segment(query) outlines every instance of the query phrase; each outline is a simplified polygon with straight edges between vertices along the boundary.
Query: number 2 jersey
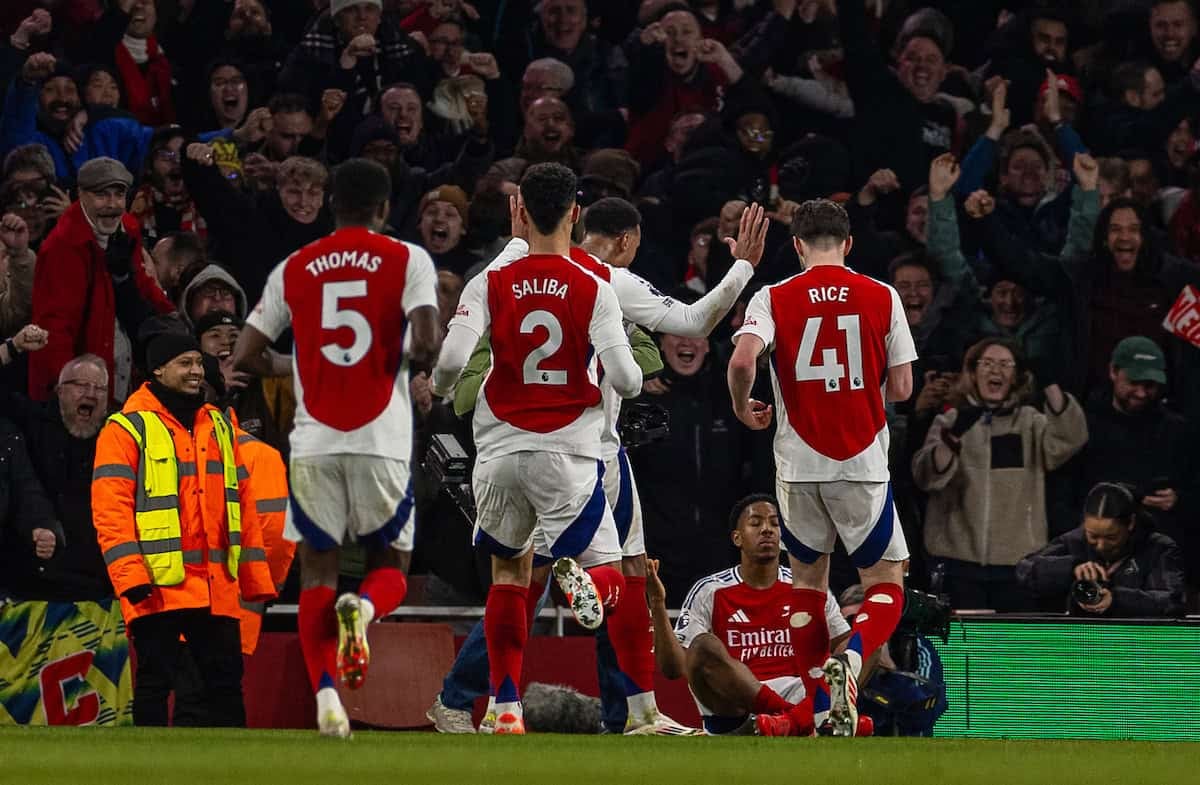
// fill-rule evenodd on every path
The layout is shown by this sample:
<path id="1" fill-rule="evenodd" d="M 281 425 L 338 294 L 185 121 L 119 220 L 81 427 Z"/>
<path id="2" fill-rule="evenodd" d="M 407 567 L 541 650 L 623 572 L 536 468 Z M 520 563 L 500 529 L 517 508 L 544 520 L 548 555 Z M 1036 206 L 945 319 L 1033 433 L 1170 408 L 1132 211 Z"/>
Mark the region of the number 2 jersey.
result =
<path id="1" fill-rule="evenodd" d="M 775 445 L 778 481 L 786 482 L 826 482 L 835 481 L 888 482 L 888 437 L 884 392 L 889 368 L 914 361 L 917 354 L 898 294 L 891 286 L 841 266 L 819 265 L 756 293 L 748 305 L 744 323 L 735 337 L 750 334 L 758 336 L 770 352 L 777 415 Z"/>
<path id="2" fill-rule="evenodd" d="M 405 347 L 408 314 L 422 306 L 436 307 L 436 271 L 425 250 L 364 228 L 349 226 L 297 250 L 271 272 L 261 300 L 246 322 L 274 340 L 291 324 L 295 340 L 293 366 L 297 411 L 290 441 L 293 457 L 352 453 L 409 461 L 412 448 L 412 419 Z"/>
<path id="3" fill-rule="evenodd" d="M 599 459 L 601 455 L 601 436 L 605 423 L 598 378 L 597 355 L 610 348 L 627 342 L 616 297 L 609 285 L 567 258 L 555 255 L 531 255 L 512 261 L 496 260 L 466 285 L 450 327 L 461 325 L 480 337 L 490 332 L 492 363 L 479 393 L 473 423 L 478 460 L 484 461 L 515 452 L 539 450 Z"/>

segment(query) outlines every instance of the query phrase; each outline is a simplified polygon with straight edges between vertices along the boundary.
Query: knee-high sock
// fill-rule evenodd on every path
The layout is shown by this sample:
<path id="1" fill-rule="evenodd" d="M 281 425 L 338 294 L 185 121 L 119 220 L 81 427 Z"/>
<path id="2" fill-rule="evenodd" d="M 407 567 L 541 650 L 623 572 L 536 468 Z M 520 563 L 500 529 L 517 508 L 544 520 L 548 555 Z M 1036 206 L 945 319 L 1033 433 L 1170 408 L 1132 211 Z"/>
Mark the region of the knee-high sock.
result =
<path id="1" fill-rule="evenodd" d="M 860 675 L 862 663 L 892 635 L 902 614 L 904 599 L 903 587 L 893 583 L 880 583 L 866 588 L 865 599 L 852 625 L 852 631 L 846 650 L 856 677 Z"/>
<path id="2" fill-rule="evenodd" d="M 623 678 L 623 684 L 627 697 L 644 693 L 652 693 L 654 689 L 653 677 L 655 664 L 653 654 L 653 636 L 650 617 L 645 597 L 646 578 L 639 576 L 625 576 L 626 591 L 621 594 L 619 603 L 608 618 L 608 632 Z"/>
<path id="3" fill-rule="evenodd" d="M 797 673 L 802 678 L 807 695 L 811 696 L 815 707 L 822 703 L 817 693 L 827 693 L 820 671 L 829 654 L 829 632 L 825 613 L 826 593 L 818 590 L 794 588 L 792 593 L 791 614 L 791 636 Z"/>
<path id="4" fill-rule="evenodd" d="M 752 705 L 752 712 L 756 714 L 782 714 L 793 708 L 793 704 L 787 701 L 768 685 L 762 683 Z"/>
<path id="5" fill-rule="evenodd" d="M 528 624 L 528 629 L 532 632 L 538 602 L 539 602 L 545 589 L 545 584 L 532 579 L 527 590 L 525 608 L 526 606 L 526 617 Z"/>
<path id="6" fill-rule="evenodd" d="M 369 621 L 386 616 L 402 603 L 407 593 L 407 582 L 404 573 L 396 567 L 379 567 L 367 573 L 359 590 L 360 597 L 370 603 L 373 609 L 372 617 Z"/>
<path id="7" fill-rule="evenodd" d="M 528 635 L 526 608 L 527 589 L 516 585 L 493 584 L 489 590 L 484 617 L 485 633 L 488 651 L 491 693 L 497 704 L 514 703 L 520 700 L 519 687 L 523 663 L 523 654 Z"/>
<path id="8" fill-rule="evenodd" d="M 627 580 L 619 569 L 609 566 L 599 566 L 587 570 L 596 586 L 602 605 L 608 610 L 612 610 L 617 607 L 626 588 Z"/>
<path id="9" fill-rule="evenodd" d="M 299 601 L 298 628 L 302 651 L 313 692 L 325 687 L 335 687 L 334 676 L 336 666 L 337 624 L 334 608 L 336 591 L 333 587 L 317 586 L 301 592 Z"/>

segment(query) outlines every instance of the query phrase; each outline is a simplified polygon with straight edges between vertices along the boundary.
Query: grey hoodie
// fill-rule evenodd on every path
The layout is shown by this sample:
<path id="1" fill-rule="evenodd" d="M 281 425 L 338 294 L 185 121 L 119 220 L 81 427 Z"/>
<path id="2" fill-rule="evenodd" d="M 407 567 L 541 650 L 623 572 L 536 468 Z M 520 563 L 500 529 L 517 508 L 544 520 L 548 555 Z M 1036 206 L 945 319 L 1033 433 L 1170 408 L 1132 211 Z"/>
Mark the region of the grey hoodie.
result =
<path id="1" fill-rule="evenodd" d="M 191 280 L 180 295 L 178 306 L 181 317 L 189 329 L 194 326 L 190 317 L 188 305 L 195 291 L 210 281 L 215 280 L 222 281 L 232 288 L 235 294 L 236 306 L 236 314 L 239 318 L 244 320 L 248 311 L 247 300 L 244 290 L 232 275 L 223 268 L 216 264 L 210 263 Z"/>

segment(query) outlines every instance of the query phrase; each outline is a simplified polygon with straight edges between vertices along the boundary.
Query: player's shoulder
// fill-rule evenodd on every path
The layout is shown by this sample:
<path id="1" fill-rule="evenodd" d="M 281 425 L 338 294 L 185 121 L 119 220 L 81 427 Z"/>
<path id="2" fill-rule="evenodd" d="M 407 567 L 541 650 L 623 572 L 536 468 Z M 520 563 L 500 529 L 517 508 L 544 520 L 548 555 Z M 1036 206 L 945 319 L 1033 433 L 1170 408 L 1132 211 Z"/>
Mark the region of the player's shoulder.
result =
<path id="1" fill-rule="evenodd" d="M 689 607 L 704 598 L 709 598 L 719 590 L 741 584 L 742 580 L 739 569 L 735 567 L 712 574 L 701 579 L 695 583 L 685 598 L 684 605 Z"/>

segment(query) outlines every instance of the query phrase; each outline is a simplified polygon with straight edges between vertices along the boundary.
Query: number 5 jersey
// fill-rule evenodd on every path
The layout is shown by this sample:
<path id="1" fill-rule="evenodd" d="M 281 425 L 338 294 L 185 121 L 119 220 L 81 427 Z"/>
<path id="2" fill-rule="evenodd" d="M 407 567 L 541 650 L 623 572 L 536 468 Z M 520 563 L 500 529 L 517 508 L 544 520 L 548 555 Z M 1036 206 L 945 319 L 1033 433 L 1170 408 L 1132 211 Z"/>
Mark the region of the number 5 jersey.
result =
<path id="1" fill-rule="evenodd" d="M 360 227 L 347 227 L 300 249 L 277 266 L 270 275 L 260 302 L 246 321 L 274 341 L 291 324 L 294 336 L 294 380 L 297 405 L 295 428 L 290 438 L 293 457 L 339 454 L 371 455 L 409 461 L 412 448 L 412 418 L 405 348 L 408 314 L 423 306 L 437 307 L 435 266 L 425 250 Z"/>

